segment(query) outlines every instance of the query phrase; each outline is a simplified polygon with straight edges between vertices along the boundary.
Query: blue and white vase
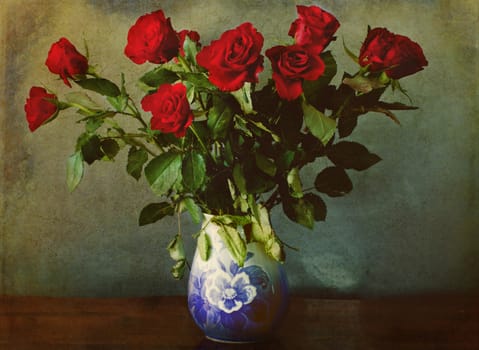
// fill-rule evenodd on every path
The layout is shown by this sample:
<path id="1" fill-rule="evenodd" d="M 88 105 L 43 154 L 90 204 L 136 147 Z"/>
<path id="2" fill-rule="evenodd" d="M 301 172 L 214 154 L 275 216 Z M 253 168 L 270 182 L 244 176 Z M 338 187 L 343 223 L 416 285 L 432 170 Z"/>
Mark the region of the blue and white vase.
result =
<path id="1" fill-rule="evenodd" d="M 252 342 L 259 341 L 268 336 L 278 324 L 284 314 L 287 305 L 288 291 L 287 279 L 282 265 L 267 255 L 261 243 L 249 243 L 246 261 L 242 267 L 237 265 L 218 234 L 218 226 L 209 220 L 212 216 L 207 216 L 203 228 L 210 238 L 211 248 L 209 260 L 203 261 L 197 249 L 192 263 L 188 286 L 188 304 L 189 310 L 195 322 L 204 333 L 206 337 L 212 340 L 226 342 Z"/>

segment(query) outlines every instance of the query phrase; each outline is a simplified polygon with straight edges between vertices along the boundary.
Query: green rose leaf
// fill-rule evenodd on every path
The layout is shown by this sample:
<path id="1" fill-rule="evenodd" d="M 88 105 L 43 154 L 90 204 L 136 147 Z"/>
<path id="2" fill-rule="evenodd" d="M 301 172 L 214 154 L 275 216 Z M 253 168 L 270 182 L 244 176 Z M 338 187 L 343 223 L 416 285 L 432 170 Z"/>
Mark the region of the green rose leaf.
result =
<path id="1" fill-rule="evenodd" d="M 142 148 L 137 148 L 132 146 L 128 152 L 127 165 L 127 173 L 129 174 L 137 180 L 141 177 L 141 173 L 144 165 L 148 159 L 148 155 L 147 151 Z"/>
<path id="2" fill-rule="evenodd" d="M 171 270 L 171 273 L 174 278 L 178 280 L 183 278 L 185 270 L 186 264 L 186 260 L 184 259 L 182 260 L 180 260 L 175 263 Z"/>
<path id="3" fill-rule="evenodd" d="M 313 216 L 315 221 L 325 221 L 327 213 L 327 209 L 326 205 L 322 199 L 317 195 L 312 193 L 309 193 L 305 194 L 304 199 L 313 206 Z"/>
<path id="4" fill-rule="evenodd" d="M 102 115 L 98 115 L 100 116 L 94 116 L 87 118 L 86 125 L 86 131 L 90 133 L 93 133 L 99 128 L 103 125 L 104 121 L 104 116 Z"/>
<path id="5" fill-rule="evenodd" d="M 182 72 L 178 72 L 178 73 L 183 81 L 187 81 L 194 85 L 197 90 L 217 90 L 217 88 L 209 81 L 207 76 L 206 75 L 202 73 Z"/>
<path id="6" fill-rule="evenodd" d="M 351 181 L 346 172 L 343 168 L 337 167 L 328 167 L 321 171 L 316 178 L 314 183 L 315 187 L 318 191 L 326 194 L 331 197 L 335 197 L 342 196 L 348 193 L 352 190 L 353 186 Z"/>
<path id="7" fill-rule="evenodd" d="M 120 96 L 121 92 L 117 85 L 110 81 L 106 79 L 102 78 L 91 78 L 75 81 L 75 82 L 83 88 L 89 90 L 93 91 L 105 96 L 109 96 L 113 97 Z"/>
<path id="8" fill-rule="evenodd" d="M 336 121 L 326 116 L 321 112 L 311 105 L 304 101 L 303 101 L 302 105 L 304 116 L 304 121 L 306 125 L 309 129 L 311 133 L 323 143 L 323 145 L 326 145 L 334 135 L 336 128 Z"/>
<path id="9" fill-rule="evenodd" d="M 221 224 L 217 232 L 224 242 L 226 247 L 235 261 L 239 266 L 243 266 L 246 256 L 247 251 L 245 243 L 241 237 L 237 229 L 228 225 Z"/>
<path id="10" fill-rule="evenodd" d="M 259 170 L 260 170 L 264 173 L 272 177 L 276 174 L 277 169 L 276 165 L 273 160 L 258 152 L 255 152 L 255 158 L 256 164 Z"/>
<path id="11" fill-rule="evenodd" d="M 201 222 L 202 218 L 202 211 L 200 207 L 196 204 L 192 198 L 188 197 L 188 198 L 183 199 L 182 203 L 184 206 L 188 211 L 193 221 L 197 224 Z"/>
<path id="12" fill-rule="evenodd" d="M 314 228 L 315 214 L 315 210 L 314 205 L 304 198 L 297 199 L 292 197 L 283 199 L 283 210 L 289 219 L 297 223 L 310 229 Z"/>
<path id="13" fill-rule="evenodd" d="M 182 173 L 183 183 L 186 188 L 193 192 L 199 189 L 203 184 L 205 179 L 206 171 L 206 166 L 205 161 L 202 155 L 198 152 L 192 151 L 184 158 L 182 168 Z"/>
<path id="14" fill-rule="evenodd" d="M 209 129 L 214 140 L 224 139 L 227 134 L 233 118 L 233 112 L 229 106 L 219 97 L 213 97 L 213 106 L 210 110 L 208 114 L 208 118 L 207 125 Z"/>
<path id="15" fill-rule="evenodd" d="M 176 261 L 180 261 L 185 259 L 185 254 L 183 240 L 181 235 L 177 234 L 174 238 L 169 244 L 167 248 L 171 258 Z"/>
<path id="16" fill-rule="evenodd" d="M 197 245 L 200 256 L 203 261 L 207 261 L 208 260 L 210 255 L 211 245 L 210 239 L 207 233 L 203 230 L 201 230 L 199 235 L 197 239 Z"/>
<path id="17" fill-rule="evenodd" d="M 67 161 L 66 174 L 66 179 L 68 188 L 70 192 L 73 192 L 80 182 L 83 176 L 84 170 L 82 154 L 80 150 L 69 157 Z"/>
<path id="18" fill-rule="evenodd" d="M 172 187 L 175 183 L 181 171 L 181 155 L 176 153 L 166 152 L 151 160 L 145 168 L 145 175 L 153 192 L 159 196 L 165 195 Z"/>
<path id="19" fill-rule="evenodd" d="M 94 161 L 102 159 L 104 153 L 101 148 L 101 143 L 100 138 L 96 135 L 88 135 L 84 134 L 79 138 L 80 147 L 83 157 L 83 158 L 87 164 L 91 165 Z"/>
<path id="20" fill-rule="evenodd" d="M 299 174 L 299 169 L 295 167 L 291 169 L 287 176 L 287 182 L 289 186 L 290 191 L 290 195 L 295 198 L 299 198 L 303 197 L 302 185 L 301 180 Z"/>
<path id="21" fill-rule="evenodd" d="M 83 107 L 87 109 L 92 111 L 96 111 L 101 110 L 101 106 L 100 106 L 91 99 L 86 93 L 82 92 L 71 92 L 64 95 L 67 102 L 71 103 L 74 107 Z"/>
<path id="22" fill-rule="evenodd" d="M 192 40 L 191 39 L 187 34 L 184 39 L 183 48 L 183 50 L 185 54 L 185 59 L 196 66 L 196 56 L 198 52 L 198 47 L 196 42 Z"/>
<path id="23" fill-rule="evenodd" d="M 148 72 L 140 78 L 140 82 L 144 84 L 149 87 L 156 88 L 163 84 L 171 84 L 180 79 L 176 73 L 161 67 L 157 68 Z"/>
<path id="24" fill-rule="evenodd" d="M 118 153 L 120 149 L 120 147 L 118 143 L 113 139 L 105 139 L 101 141 L 101 149 L 102 151 L 108 159 L 112 160 Z"/>
<path id="25" fill-rule="evenodd" d="M 240 105 L 242 111 L 246 114 L 250 114 L 254 113 L 253 104 L 251 96 L 251 83 L 247 82 L 243 85 L 243 87 L 238 90 L 231 92 L 231 93 L 235 98 Z"/>
<path id="26" fill-rule="evenodd" d="M 151 203 L 144 207 L 141 212 L 139 218 L 139 226 L 142 226 L 156 222 L 166 216 L 170 215 L 170 216 L 174 214 L 174 207 L 170 203 L 166 202 L 162 202 L 160 203 Z"/>
<path id="27" fill-rule="evenodd" d="M 381 158 L 375 154 L 369 152 L 366 147 L 356 142 L 342 141 L 335 144 L 328 150 L 327 156 L 337 166 L 347 169 L 354 169 L 359 171 L 367 169 L 381 160 Z"/>
<path id="28" fill-rule="evenodd" d="M 266 253 L 274 259 L 279 262 L 284 262 L 285 258 L 285 253 L 283 247 L 283 246 L 279 240 L 275 235 L 273 235 L 266 241 L 265 245 L 265 249 Z"/>

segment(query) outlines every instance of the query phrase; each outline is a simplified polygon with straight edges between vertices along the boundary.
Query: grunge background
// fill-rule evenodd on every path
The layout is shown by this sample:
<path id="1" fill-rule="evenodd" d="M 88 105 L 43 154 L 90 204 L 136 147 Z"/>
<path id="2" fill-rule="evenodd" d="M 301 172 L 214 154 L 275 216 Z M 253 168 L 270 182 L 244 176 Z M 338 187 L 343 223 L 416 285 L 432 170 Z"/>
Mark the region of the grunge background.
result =
<path id="1" fill-rule="evenodd" d="M 141 208 L 156 199 L 142 178 L 138 183 L 125 172 L 126 151 L 114 162 L 96 164 L 88 169 L 78 189 L 69 195 L 65 182 L 65 164 L 80 131 L 74 114 L 63 113 L 55 122 L 29 133 L 22 106 L 32 85 L 44 85 L 60 94 L 67 92 L 66 86 L 49 72 L 44 64 L 49 46 L 64 35 L 83 53 L 83 39 L 88 42 L 91 63 L 96 64 L 101 75 L 119 82 L 119 71 L 125 71 L 130 92 L 140 93 L 134 81 L 152 65 L 136 66 L 123 55 L 127 31 L 139 16 L 162 8 L 176 30 L 193 29 L 201 33 L 201 41 L 205 46 L 224 31 L 247 21 L 252 22 L 265 37 L 264 49 L 288 40 L 287 32 L 296 15 L 295 3 L 291 1 L 215 0 L 204 1 L 52 0 L 2 0 L 0 14 L 0 294 L 67 296 L 133 296 L 185 294 L 186 279 L 177 283 L 170 276 L 171 261 L 165 248 L 176 232 L 176 218 L 169 217 L 154 225 L 138 227 L 137 220 Z M 293 293 L 326 296 L 373 296 L 433 292 L 479 292 L 479 192 L 478 27 L 479 6 L 476 0 L 324 0 L 303 1 L 304 5 L 316 4 L 333 13 L 341 23 L 337 40 L 329 46 L 338 61 L 339 71 L 356 72 L 356 66 L 342 50 L 342 39 L 356 53 L 366 35 L 367 26 L 383 26 L 396 33 L 407 35 L 422 46 L 430 65 L 424 71 L 402 80 L 402 85 L 410 92 L 418 111 L 398 112 L 400 127 L 378 113 L 361 117 L 359 126 L 349 139 L 360 142 L 384 159 L 366 172 L 350 172 L 355 189 L 343 198 L 327 199 L 328 219 L 310 231 L 291 223 L 278 207 L 273 213 L 273 225 L 284 240 L 300 249 L 300 253 L 288 249 L 286 266 Z M 186 238 L 198 230 L 185 214 L 182 227 Z M 308 181 L 313 181 L 321 163 L 306 169 L 303 176 Z M 405 97 L 398 93 L 390 95 L 391 100 L 409 103 Z M 188 240 L 187 252 L 192 256 L 194 240 Z"/>

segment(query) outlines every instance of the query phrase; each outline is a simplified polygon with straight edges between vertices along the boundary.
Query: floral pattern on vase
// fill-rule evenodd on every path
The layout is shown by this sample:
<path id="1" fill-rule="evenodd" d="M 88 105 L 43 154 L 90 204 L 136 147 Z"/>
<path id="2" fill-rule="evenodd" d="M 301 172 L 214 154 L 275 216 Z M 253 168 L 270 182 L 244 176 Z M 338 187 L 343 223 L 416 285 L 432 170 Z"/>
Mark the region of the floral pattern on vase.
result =
<path id="1" fill-rule="evenodd" d="M 241 342 L 258 340 L 266 336 L 274 329 L 284 312 L 287 301 L 287 281 L 282 265 L 278 263 L 266 255 L 262 247 L 257 243 L 249 244 L 247 257 L 243 266 L 239 266 L 231 257 L 220 239 L 212 238 L 213 244 L 213 251 L 208 261 L 204 261 L 196 254 L 193 262 L 188 284 L 188 306 L 191 314 L 196 323 L 209 339 L 224 341 L 236 341 Z"/>

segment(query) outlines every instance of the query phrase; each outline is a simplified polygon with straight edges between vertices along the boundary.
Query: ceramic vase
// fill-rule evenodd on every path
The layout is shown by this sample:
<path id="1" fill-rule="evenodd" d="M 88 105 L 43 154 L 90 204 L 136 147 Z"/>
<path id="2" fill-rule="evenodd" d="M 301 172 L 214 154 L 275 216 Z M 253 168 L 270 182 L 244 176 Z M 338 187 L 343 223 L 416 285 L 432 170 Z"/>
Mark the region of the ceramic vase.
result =
<path id="1" fill-rule="evenodd" d="M 232 257 L 221 238 L 217 233 L 219 227 L 211 221 L 211 216 L 206 215 L 203 225 L 203 229 L 209 237 L 211 248 L 210 255 L 207 261 L 202 260 L 197 248 L 191 267 L 188 285 L 188 304 L 189 310 L 195 322 L 208 338 L 215 341 L 228 342 L 253 342 L 260 341 L 268 337 L 277 326 L 284 315 L 288 300 L 288 287 L 287 280 L 283 266 L 265 253 L 263 246 L 259 243 L 248 243 L 247 248 L 247 256 L 243 266 L 239 266 Z"/>

